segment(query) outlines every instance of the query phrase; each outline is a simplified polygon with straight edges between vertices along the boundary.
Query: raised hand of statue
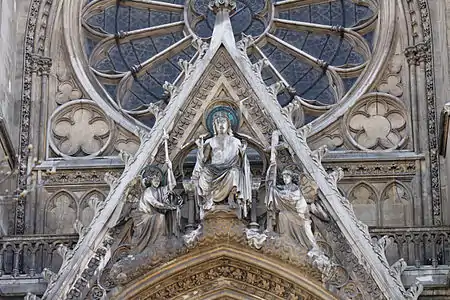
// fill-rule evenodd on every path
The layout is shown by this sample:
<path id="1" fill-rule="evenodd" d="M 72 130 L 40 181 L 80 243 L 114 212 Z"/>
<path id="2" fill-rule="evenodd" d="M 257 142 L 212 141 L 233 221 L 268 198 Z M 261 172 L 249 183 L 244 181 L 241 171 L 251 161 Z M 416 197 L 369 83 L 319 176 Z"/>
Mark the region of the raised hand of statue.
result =
<path id="1" fill-rule="evenodd" d="M 200 162 L 203 162 L 204 158 L 204 136 L 202 135 L 196 140 L 196 144 L 198 148 L 198 150 L 197 157 Z"/>
<path id="2" fill-rule="evenodd" d="M 172 162 L 170 160 L 166 160 L 167 168 L 172 170 Z"/>
<path id="3" fill-rule="evenodd" d="M 202 150 L 204 147 L 204 138 L 205 137 L 201 136 L 196 140 L 196 144 L 199 150 Z"/>
<path id="4" fill-rule="evenodd" d="M 246 151 L 248 145 L 246 141 L 242 141 L 241 144 L 241 151 L 244 152 Z"/>

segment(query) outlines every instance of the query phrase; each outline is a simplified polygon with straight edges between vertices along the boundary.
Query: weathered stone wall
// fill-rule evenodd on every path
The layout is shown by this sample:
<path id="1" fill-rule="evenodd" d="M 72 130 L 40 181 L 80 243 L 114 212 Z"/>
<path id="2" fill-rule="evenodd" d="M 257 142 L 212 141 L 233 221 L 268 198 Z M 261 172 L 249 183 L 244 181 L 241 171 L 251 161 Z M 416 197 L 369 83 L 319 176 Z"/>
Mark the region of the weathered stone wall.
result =
<path id="1" fill-rule="evenodd" d="M 17 57 L 20 55 L 17 51 L 17 42 L 24 43 L 18 40 L 17 30 L 19 25 L 24 26 L 25 23 L 20 24 L 21 20 L 17 18 L 17 5 L 16 0 L 1 0 L 0 3 L 0 85 L 0 114 L 5 118 L 9 133 L 16 147 L 19 135 L 18 132 L 19 118 L 20 114 L 18 112 L 20 101 L 18 95 L 20 95 L 20 85 L 15 81 L 21 77 L 15 75 L 19 75 L 16 68 Z"/>

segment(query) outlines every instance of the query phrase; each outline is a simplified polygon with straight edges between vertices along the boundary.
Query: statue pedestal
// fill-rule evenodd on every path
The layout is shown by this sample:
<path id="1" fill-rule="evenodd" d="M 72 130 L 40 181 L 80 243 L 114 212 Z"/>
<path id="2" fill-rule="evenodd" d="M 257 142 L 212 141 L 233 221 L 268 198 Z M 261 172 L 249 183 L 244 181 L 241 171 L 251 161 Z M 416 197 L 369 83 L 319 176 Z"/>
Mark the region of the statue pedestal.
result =
<path id="1" fill-rule="evenodd" d="M 209 210 L 205 212 L 203 224 L 204 222 L 204 226 L 209 223 L 212 221 L 210 220 L 224 219 L 229 220 L 234 219 L 240 223 L 244 225 L 244 221 L 239 219 L 237 212 L 237 209 L 232 208 L 231 209 L 229 205 L 222 204 L 218 204 L 220 205 L 215 205 Z"/>

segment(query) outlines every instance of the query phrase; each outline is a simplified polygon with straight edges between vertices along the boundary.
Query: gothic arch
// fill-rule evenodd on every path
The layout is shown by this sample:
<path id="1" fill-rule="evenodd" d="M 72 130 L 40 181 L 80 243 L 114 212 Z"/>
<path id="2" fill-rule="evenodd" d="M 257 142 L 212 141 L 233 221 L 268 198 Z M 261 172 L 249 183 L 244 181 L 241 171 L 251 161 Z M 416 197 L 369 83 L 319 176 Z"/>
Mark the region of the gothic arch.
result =
<path id="1" fill-rule="evenodd" d="M 78 206 L 75 195 L 69 191 L 63 190 L 58 192 L 49 199 L 45 205 L 44 230 L 45 233 L 55 233 L 59 234 L 64 233 L 74 233 L 73 224 L 77 218 L 78 210 Z M 56 203 L 61 200 L 63 200 L 61 204 Z"/>
<path id="2" fill-rule="evenodd" d="M 348 76 L 356 72 L 361 75 L 356 84 L 347 92 L 340 91 L 339 94 L 343 96 L 333 107 L 329 106 L 315 107 L 314 110 L 327 111 L 324 115 L 313 121 L 311 135 L 318 133 L 340 118 L 357 100 L 369 90 L 372 83 L 380 77 L 391 52 L 384 49 L 391 49 L 395 31 L 393 26 L 377 26 L 381 24 L 393 24 L 396 17 L 396 1 L 380 0 L 377 5 L 373 0 L 363 4 L 374 11 L 373 16 L 360 24 L 350 27 L 348 32 L 344 30 L 342 35 L 354 43 L 358 44 L 361 49 L 366 49 L 361 52 L 370 52 L 369 47 L 365 41 L 359 41 L 360 37 L 352 32 L 357 32 L 362 35 L 377 27 L 375 34 L 375 43 L 373 47 L 373 56 L 360 66 L 351 68 L 332 67 L 332 71 L 337 71 Z M 113 2 L 100 4 L 96 3 L 90 4 L 84 7 L 82 2 L 72 0 L 64 2 L 64 24 L 70 24 L 64 27 L 64 33 L 71 63 L 79 80 L 85 88 L 92 100 L 99 104 L 113 120 L 133 132 L 136 126 L 143 126 L 139 122 L 118 112 L 117 105 L 95 77 L 96 72 L 89 65 L 84 53 L 82 42 L 81 26 L 86 27 L 87 34 L 94 34 L 84 19 L 80 21 L 79 17 L 83 12 L 90 16 L 94 14 L 92 7 L 97 6 L 101 9 L 105 6 L 109 5 Z M 273 40 L 272 32 L 277 28 L 285 29 L 292 25 L 282 21 L 281 17 L 277 15 L 270 22 L 270 26 L 275 26 L 268 31 L 269 26 L 260 37 L 255 40 L 255 44 L 261 45 L 266 43 L 266 40 Z M 185 39 L 191 39 L 196 36 L 186 21 L 185 26 L 190 33 Z M 96 37 L 108 37 L 107 33 L 100 36 L 96 31 Z M 114 38 L 108 38 L 108 45 L 113 43 Z M 186 20 L 188 12 L 186 8 L 183 13 Z M 181 5 L 177 5 L 172 8 L 180 10 Z M 100 44 L 99 51 L 106 51 Z M 328 29 L 322 28 L 317 31 L 327 31 Z M 182 21 L 176 26 L 183 26 Z M 330 35 L 337 34 L 331 30 Z M 168 26 L 166 30 L 172 30 Z M 266 33 L 270 36 L 265 37 Z"/>
<path id="3" fill-rule="evenodd" d="M 352 187 L 348 194 L 349 199 L 352 204 L 356 214 L 358 218 L 367 224 L 372 225 L 377 225 L 379 222 L 379 211 L 378 206 L 379 200 L 379 196 L 376 190 L 370 183 L 366 182 L 359 182 Z"/>
<path id="4" fill-rule="evenodd" d="M 411 192 L 409 188 L 401 182 L 397 180 L 395 180 L 386 185 L 386 186 L 381 194 L 380 201 L 380 221 L 383 226 L 408 226 L 412 219 L 413 200 Z"/>
<path id="5" fill-rule="evenodd" d="M 78 218 L 84 226 L 89 226 L 90 223 L 95 214 L 95 209 L 90 206 L 92 205 L 88 202 L 91 196 L 97 195 L 100 201 L 104 201 L 104 200 L 106 196 L 105 195 L 101 190 L 97 189 L 93 189 L 88 191 L 79 199 L 81 199 L 79 207 L 78 216 Z"/>
<path id="6" fill-rule="evenodd" d="M 270 296 L 274 299 L 298 299 L 294 296 L 309 299 L 337 299 L 323 288 L 320 281 L 313 277 L 314 272 L 288 265 L 277 259 L 262 255 L 257 252 L 234 248 L 229 246 L 221 246 L 207 250 L 195 251 L 195 253 L 178 258 L 172 262 L 152 271 L 123 287 L 120 291 L 113 295 L 112 299 L 171 299 L 175 298 L 198 299 L 220 299 L 227 294 L 234 300 L 236 295 L 248 299 L 266 299 Z"/>

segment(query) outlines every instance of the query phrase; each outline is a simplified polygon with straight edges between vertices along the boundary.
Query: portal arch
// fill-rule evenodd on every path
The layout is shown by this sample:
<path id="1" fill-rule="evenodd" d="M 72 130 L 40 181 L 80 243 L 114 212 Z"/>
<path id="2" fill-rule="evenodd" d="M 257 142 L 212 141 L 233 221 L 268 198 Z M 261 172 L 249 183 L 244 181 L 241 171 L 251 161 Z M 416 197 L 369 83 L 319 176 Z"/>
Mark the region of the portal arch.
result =
<path id="1" fill-rule="evenodd" d="M 312 267 L 301 267 L 289 265 L 276 258 L 250 250 L 223 244 L 206 250 L 195 249 L 194 251 L 153 270 L 124 286 L 110 298 L 113 299 L 261 299 L 337 299 L 322 286 L 320 272 Z"/>

